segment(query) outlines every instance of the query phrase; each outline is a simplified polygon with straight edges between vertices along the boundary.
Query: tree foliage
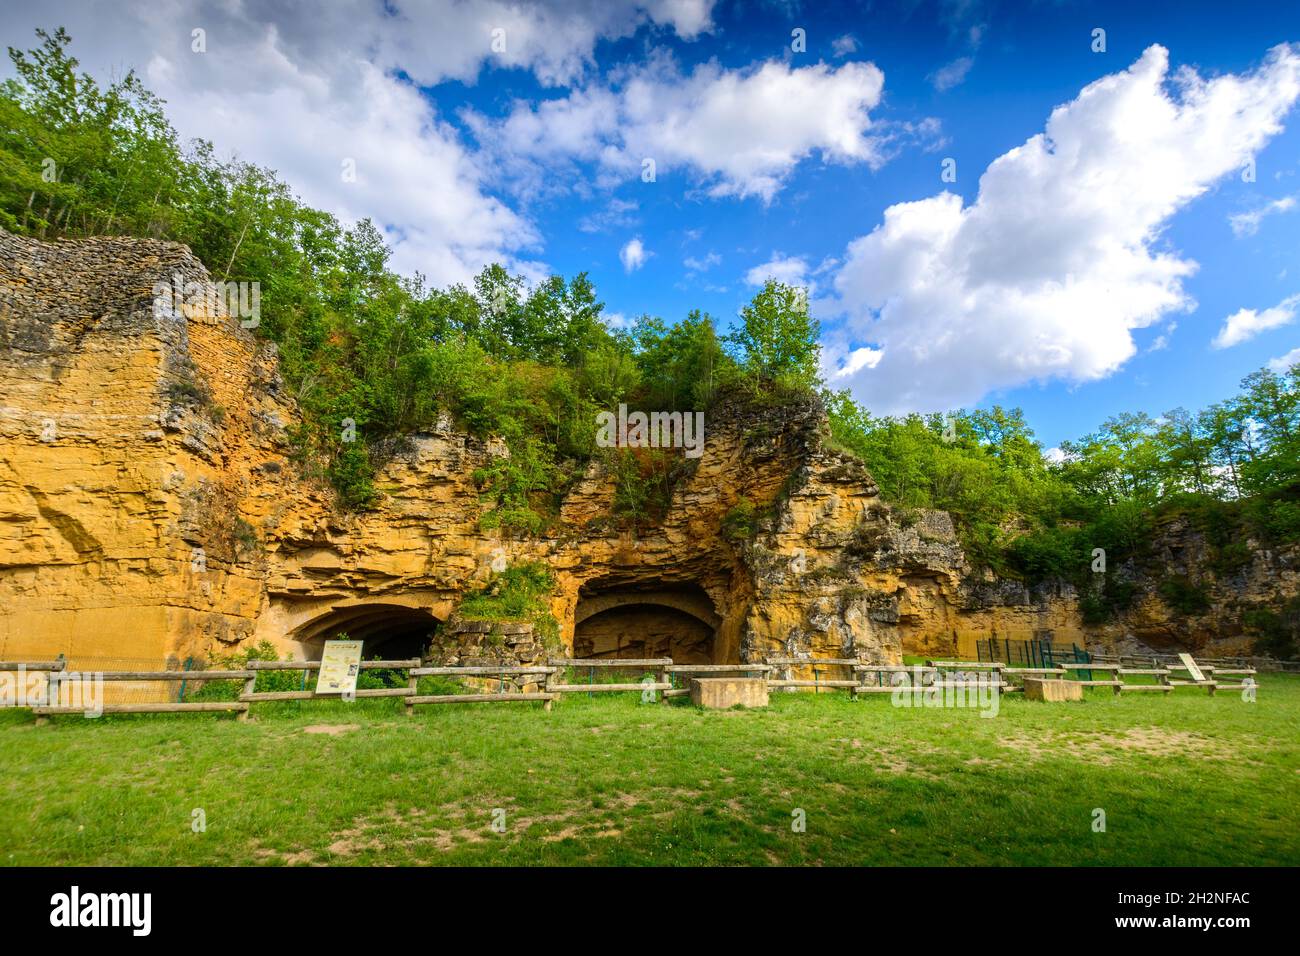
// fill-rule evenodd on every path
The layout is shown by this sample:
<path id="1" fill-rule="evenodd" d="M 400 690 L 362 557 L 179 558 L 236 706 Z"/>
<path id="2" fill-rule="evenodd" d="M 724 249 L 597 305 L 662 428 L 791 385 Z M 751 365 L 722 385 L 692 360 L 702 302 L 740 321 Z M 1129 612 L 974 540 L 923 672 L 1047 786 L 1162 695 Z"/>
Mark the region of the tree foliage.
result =
<path id="1" fill-rule="evenodd" d="M 383 234 L 367 219 L 347 228 L 326 212 L 307 206 L 270 170 L 218 155 L 209 141 L 182 144 L 159 101 L 132 71 L 103 87 L 69 55 L 71 40 L 62 29 L 38 34 L 35 50 L 9 49 L 15 75 L 0 85 L 0 227 L 40 238 L 125 235 L 185 242 L 219 280 L 254 281 L 261 285 L 261 334 L 278 344 L 282 373 L 304 416 L 291 433 L 303 467 L 332 481 L 344 507 L 366 508 L 382 493 L 377 469 L 405 440 L 448 414 L 474 434 L 504 442 L 509 451 L 476 474 L 489 525 L 510 533 L 536 533 L 554 517 L 560 498 L 594 455 L 596 413 L 623 402 L 651 411 L 705 411 L 732 386 L 776 403 L 819 390 L 819 324 L 809 311 L 807 291 L 771 279 L 753 296 L 728 334 L 699 310 L 674 323 L 644 315 L 629 329 L 610 329 L 589 276 L 551 276 L 532 285 L 495 263 L 466 284 L 431 289 L 423 277 L 395 274 Z M 1094 549 L 1103 548 L 1111 561 L 1139 558 L 1157 520 L 1177 509 L 1205 532 L 1217 571 L 1230 575 L 1250 561 L 1245 539 L 1300 541 L 1300 366 L 1281 373 L 1261 369 L 1244 380 L 1238 394 L 1198 412 L 1125 413 L 1062 448 L 1059 460 L 1048 461 L 1019 409 L 960 410 L 943 416 L 875 417 L 844 393 L 825 393 L 834 442 L 866 461 L 887 499 L 909 508 L 940 508 L 952 512 L 972 561 L 1029 579 L 1062 578 L 1086 581 Z M 609 461 L 617 483 L 616 519 L 635 524 L 660 514 L 682 469 L 662 455 L 619 455 Z M 1088 613 L 1104 615 L 1132 600 L 1131 590 L 1108 574 L 1105 586 L 1084 595 Z M 1174 581 L 1166 596 L 1186 609 L 1198 606 L 1193 593 Z M 1270 622 L 1274 639 L 1291 625 Z"/>
<path id="2" fill-rule="evenodd" d="M 956 518 L 968 555 L 977 563 L 1036 581 L 1053 577 L 1090 583 L 1093 550 L 1103 548 L 1110 563 L 1141 557 L 1159 519 L 1174 512 L 1185 514 L 1207 537 L 1216 571 L 1231 574 L 1249 561 L 1247 537 L 1271 541 L 1300 541 L 1300 365 L 1281 374 L 1265 369 L 1244 378 L 1239 394 L 1194 414 L 1179 408 L 1155 418 L 1143 413 L 1125 413 L 1109 419 L 1096 432 L 1062 445 L 1060 459 L 1049 462 L 1018 410 L 993 409 L 954 412 L 944 416 L 873 417 L 844 393 L 827 396 L 834 440 L 866 461 L 886 498 L 905 506 L 946 509 Z M 1178 607 L 1192 606 L 1179 591 Z"/>
<path id="3" fill-rule="evenodd" d="M 367 508 L 383 490 L 375 481 L 378 468 L 409 434 L 431 427 L 445 413 L 476 434 L 504 441 L 510 452 L 477 475 L 488 512 L 485 523 L 509 532 L 536 533 L 553 517 L 557 500 L 594 453 L 596 413 L 624 401 L 661 411 L 704 410 L 726 384 L 743 379 L 762 392 L 765 379 L 778 377 L 812 387 L 815 374 L 816 324 L 795 308 L 796 290 L 770 285 L 747 307 L 744 327 L 734 340 L 720 336 L 711 317 L 695 311 L 676 325 L 645 316 L 631 332 L 610 330 L 589 276 L 551 276 L 531 286 L 499 264 L 488 265 L 467 285 L 431 289 L 420 274 L 407 279 L 391 271 L 385 236 L 367 219 L 347 229 L 331 215 L 300 202 L 274 172 L 236 159 L 221 159 L 206 140 L 182 145 L 160 102 L 133 72 L 103 88 L 69 54 L 71 38 L 62 30 L 39 32 L 35 50 L 8 50 L 17 75 L 0 86 L 0 225 L 14 232 L 44 238 L 126 234 L 186 243 L 217 279 L 260 283 L 260 333 L 278 343 L 282 373 L 304 415 L 292 435 L 301 465 L 334 483 L 343 507 Z"/>

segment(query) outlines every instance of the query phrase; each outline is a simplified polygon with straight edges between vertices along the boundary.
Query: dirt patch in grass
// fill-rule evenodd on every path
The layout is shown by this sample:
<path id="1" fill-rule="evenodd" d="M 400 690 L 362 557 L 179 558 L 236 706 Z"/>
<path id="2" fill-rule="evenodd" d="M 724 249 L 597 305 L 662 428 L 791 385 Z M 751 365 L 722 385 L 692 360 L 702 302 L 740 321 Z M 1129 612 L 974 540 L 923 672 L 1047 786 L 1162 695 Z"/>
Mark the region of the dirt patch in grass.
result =
<path id="1" fill-rule="evenodd" d="M 326 735 L 336 736 L 361 729 L 359 724 L 317 724 L 306 726 L 302 729 L 302 733 L 317 735 L 321 734 Z"/>
<path id="2" fill-rule="evenodd" d="M 483 804 L 454 804 L 438 809 L 448 823 L 435 823 L 422 808 L 399 809 L 394 805 L 359 816 L 348 827 L 332 834 L 332 841 L 323 851 L 337 862 L 368 851 L 387 852 L 397 848 L 413 850 L 423 846 L 445 853 L 468 844 L 479 844 L 494 838 L 513 840 L 524 838 L 534 826 L 542 828 L 536 836 L 546 844 L 573 838 L 614 838 L 622 835 L 622 831 L 615 823 L 617 816 L 639 804 L 641 799 L 632 793 L 600 798 L 599 805 L 584 803 L 566 805 L 551 813 L 523 814 L 513 810 L 514 798 Z M 259 846 L 252 847 L 256 859 L 279 864 L 324 864 L 316 851 L 306 847 L 284 852 Z M 499 834 L 492 830 L 493 810 L 498 807 L 506 809 L 505 832 Z"/>
<path id="3" fill-rule="evenodd" d="M 1227 761 L 1240 756 L 1237 752 L 1218 741 L 1199 734 L 1154 727 L 1130 728 L 1117 734 L 1095 734 L 1084 737 L 1077 734 L 1050 733 L 1039 736 L 1020 735 L 999 739 L 1000 745 L 1035 760 L 1064 756 L 1107 766 L 1126 756 L 1182 758 L 1209 761 Z"/>
<path id="4" fill-rule="evenodd" d="M 255 843 L 252 849 L 253 858 L 261 862 L 282 865 L 309 865 L 315 862 L 315 853 L 310 850 L 292 851 L 282 851 L 261 846 Z"/>
<path id="5" fill-rule="evenodd" d="M 906 756 L 898 751 L 876 747 L 867 747 L 859 738 L 835 738 L 835 743 L 847 745 L 848 749 L 855 752 L 846 757 L 851 761 L 864 764 L 882 773 L 890 775 L 909 775 L 932 780 L 938 779 L 938 775 L 930 768 L 916 764 L 913 760 L 918 756 L 924 756 L 933 749 L 913 741 L 910 748 L 912 753 Z"/>
<path id="6" fill-rule="evenodd" d="M 873 767 L 883 773 L 891 775 L 908 775 L 931 780 L 938 779 L 938 775 L 928 768 L 916 765 L 900 754 L 884 749 L 876 749 L 868 762 Z"/>

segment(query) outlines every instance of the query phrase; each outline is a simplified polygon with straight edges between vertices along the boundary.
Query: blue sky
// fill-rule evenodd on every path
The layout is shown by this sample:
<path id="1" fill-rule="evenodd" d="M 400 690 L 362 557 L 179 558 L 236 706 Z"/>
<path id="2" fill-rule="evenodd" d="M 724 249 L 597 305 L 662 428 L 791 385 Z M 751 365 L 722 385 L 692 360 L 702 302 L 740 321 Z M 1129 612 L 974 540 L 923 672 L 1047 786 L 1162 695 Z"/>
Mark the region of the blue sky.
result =
<path id="1" fill-rule="evenodd" d="M 369 214 L 390 231 L 397 267 L 456 282 L 495 258 L 528 275 L 590 273 L 609 313 L 629 319 L 645 312 L 674 320 L 699 307 L 727 325 L 766 273 L 812 285 L 813 308 L 824 324 L 828 375 L 874 410 L 895 411 L 978 404 L 1020 405 L 1045 446 L 1088 432 L 1117 411 L 1198 407 L 1229 395 L 1243 375 L 1300 347 L 1300 130 L 1300 47 L 1277 47 L 1300 40 L 1300 9 L 1285 4 L 904 2 L 837 5 L 686 0 L 566 0 L 540 5 L 341 1 L 319 16 L 254 2 L 239 8 L 181 0 L 166 12 L 132 1 L 117 15 L 76 3 L 15 4 L 0 15 L 7 43 L 19 43 L 33 25 L 67 24 L 82 62 L 97 73 L 134 65 L 167 100 L 177 128 L 276 169 L 309 200 L 351 220 Z M 1049 144 L 1006 156 L 1045 130 L 1054 107 L 1065 108 Z M 355 159 L 360 183 L 339 182 L 340 158 Z M 981 198 L 981 177 L 996 159 L 1000 171 Z M 192 51 L 194 28 L 205 30 L 206 56 Z M 956 161 L 955 182 L 940 180 L 943 161 Z M 655 181 L 641 181 L 644 159 L 656 160 Z M 1094 28 L 1105 29 L 1105 52 L 1092 51 Z M 790 49 L 795 28 L 805 31 L 806 50 Z M 1255 182 L 1242 182 L 1241 167 L 1253 157 Z"/>

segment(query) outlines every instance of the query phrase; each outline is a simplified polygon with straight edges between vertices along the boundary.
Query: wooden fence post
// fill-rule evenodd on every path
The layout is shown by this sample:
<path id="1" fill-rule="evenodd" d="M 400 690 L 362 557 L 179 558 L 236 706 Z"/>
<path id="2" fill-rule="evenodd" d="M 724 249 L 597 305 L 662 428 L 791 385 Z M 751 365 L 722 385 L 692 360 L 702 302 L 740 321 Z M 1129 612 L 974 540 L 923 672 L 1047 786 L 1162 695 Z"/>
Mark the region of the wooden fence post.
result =
<path id="1" fill-rule="evenodd" d="M 256 662 L 251 660 L 246 663 L 251 675 L 246 679 L 244 688 L 241 694 L 241 699 L 246 698 L 255 693 L 257 673 Z M 238 713 L 237 720 L 242 722 L 249 720 L 249 713 L 251 709 L 251 701 L 247 709 Z"/>
<path id="2" fill-rule="evenodd" d="M 407 717 L 413 716 L 414 712 L 414 704 L 411 703 L 411 697 L 415 696 L 418 690 L 419 678 L 411 673 L 415 668 L 410 668 L 408 671 L 408 684 L 409 696 L 404 699 L 404 712 Z"/>

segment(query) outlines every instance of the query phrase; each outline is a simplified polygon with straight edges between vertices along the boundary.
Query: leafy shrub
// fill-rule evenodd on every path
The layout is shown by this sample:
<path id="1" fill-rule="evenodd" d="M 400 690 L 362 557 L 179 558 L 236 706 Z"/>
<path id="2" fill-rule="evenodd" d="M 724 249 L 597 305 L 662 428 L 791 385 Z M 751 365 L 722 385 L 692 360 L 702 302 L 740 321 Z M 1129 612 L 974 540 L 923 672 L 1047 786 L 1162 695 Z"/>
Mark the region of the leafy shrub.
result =
<path id="1" fill-rule="evenodd" d="M 688 467 L 683 456 L 674 450 L 646 448 L 611 449 L 608 457 L 609 469 L 614 481 L 612 513 L 617 523 L 624 527 L 636 528 L 662 520 L 670 505 L 674 488 Z"/>
<path id="2" fill-rule="evenodd" d="M 721 523 L 721 534 L 727 540 L 737 544 L 752 539 L 757 532 L 759 511 L 751 500 L 742 496 L 733 507 L 726 512 Z"/>
<path id="3" fill-rule="evenodd" d="M 1082 570 L 1090 570 L 1089 552 L 1083 548 L 1078 529 L 1044 528 L 1014 539 L 1009 548 L 1008 560 L 1010 565 L 1028 580 L 1034 582 L 1050 579 L 1077 580 Z"/>
<path id="4" fill-rule="evenodd" d="M 1284 660 L 1294 660 L 1300 657 L 1300 596 L 1296 596 L 1279 609 L 1255 608 L 1245 611 L 1242 620 L 1247 629 L 1255 634 L 1253 648 L 1256 653 Z"/>
<path id="5" fill-rule="evenodd" d="M 347 443 L 336 453 L 326 469 L 326 473 L 338 493 L 340 502 L 344 507 L 353 510 L 364 510 L 373 506 L 377 497 L 373 481 L 374 473 L 367 447 L 361 442 Z"/>
<path id="6" fill-rule="evenodd" d="M 493 576 L 483 588 L 469 594 L 463 599 L 457 612 L 463 619 L 478 620 L 532 622 L 534 634 L 545 646 L 553 648 L 558 644 L 559 624 L 550 612 L 549 599 L 555 588 L 555 579 L 551 570 L 543 561 L 518 563 Z"/>
<path id="7" fill-rule="evenodd" d="M 1138 592 L 1138 588 L 1134 583 L 1107 577 L 1099 588 L 1080 595 L 1079 604 L 1084 624 L 1099 625 L 1112 620 L 1119 614 L 1131 608 Z"/>
<path id="8" fill-rule="evenodd" d="M 281 659 L 270 641 L 263 640 L 257 644 L 240 648 L 228 654 L 215 656 L 205 669 L 214 670 L 244 670 L 250 661 L 275 661 Z M 255 688 L 256 692 L 273 691 L 289 691 L 302 689 L 303 681 L 302 672 L 295 670 L 258 671 Z M 198 702 L 213 700 L 235 700 L 243 690 L 244 680 L 228 681 L 206 681 L 203 687 L 191 694 L 187 692 L 186 699 Z M 283 660 L 293 659 L 286 655 Z"/>
<path id="9" fill-rule="evenodd" d="M 1158 591 L 1168 605 L 1183 615 L 1194 615 L 1204 613 L 1210 606 L 1210 600 L 1204 590 L 1185 576 L 1177 575 L 1165 578 L 1158 586 Z"/>

